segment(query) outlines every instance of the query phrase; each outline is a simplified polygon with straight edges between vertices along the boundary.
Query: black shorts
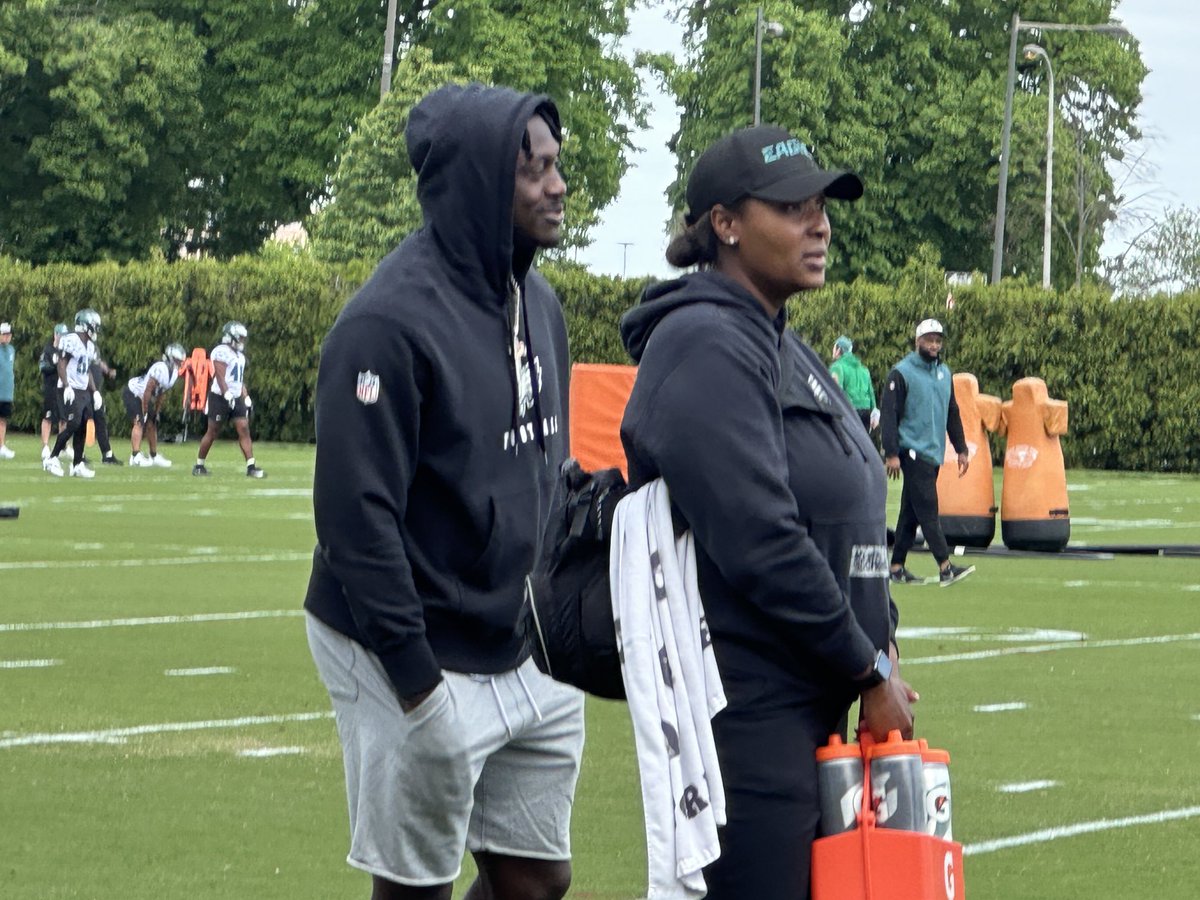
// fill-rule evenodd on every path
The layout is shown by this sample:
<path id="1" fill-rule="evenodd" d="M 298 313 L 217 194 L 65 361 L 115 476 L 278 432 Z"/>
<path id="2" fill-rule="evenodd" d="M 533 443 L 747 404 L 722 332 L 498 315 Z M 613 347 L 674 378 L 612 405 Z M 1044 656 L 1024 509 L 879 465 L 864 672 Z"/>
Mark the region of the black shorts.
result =
<path id="1" fill-rule="evenodd" d="M 235 399 L 231 406 L 222 396 L 216 393 L 209 393 L 206 404 L 205 413 L 208 419 L 219 423 L 228 420 L 244 419 L 249 417 L 249 409 L 246 405 L 244 395 Z"/>
<path id="2" fill-rule="evenodd" d="M 61 404 L 61 395 L 59 390 L 53 382 L 48 384 L 44 383 L 43 388 L 42 418 L 55 424 L 64 420 Z"/>
<path id="3" fill-rule="evenodd" d="M 74 392 L 74 398 L 71 404 L 62 403 L 62 408 L 65 413 L 64 419 L 69 426 L 77 427 L 90 419 L 94 418 L 93 408 L 92 393 L 84 388 Z"/>
<path id="4" fill-rule="evenodd" d="M 0 419 L 7 419 L 11 417 L 13 410 L 13 401 L 0 401 Z"/>
<path id="5" fill-rule="evenodd" d="M 126 386 L 122 391 L 121 397 L 124 408 L 131 423 L 142 421 L 142 398 L 136 395 Z M 154 409 L 149 409 L 148 420 L 142 424 L 158 427 L 160 416 Z"/>

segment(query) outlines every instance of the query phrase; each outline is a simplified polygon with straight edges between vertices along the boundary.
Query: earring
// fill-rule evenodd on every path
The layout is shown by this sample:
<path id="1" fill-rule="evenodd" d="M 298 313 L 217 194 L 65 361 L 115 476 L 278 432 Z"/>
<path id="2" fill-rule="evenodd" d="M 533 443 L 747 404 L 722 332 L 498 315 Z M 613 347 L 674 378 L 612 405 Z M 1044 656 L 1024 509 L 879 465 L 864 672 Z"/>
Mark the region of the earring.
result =
<path id="1" fill-rule="evenodd" d="M 735 246 L 737 243 L 737 239 L 731 235 L 727 240 L 727 243 L 731 246 Z"/>

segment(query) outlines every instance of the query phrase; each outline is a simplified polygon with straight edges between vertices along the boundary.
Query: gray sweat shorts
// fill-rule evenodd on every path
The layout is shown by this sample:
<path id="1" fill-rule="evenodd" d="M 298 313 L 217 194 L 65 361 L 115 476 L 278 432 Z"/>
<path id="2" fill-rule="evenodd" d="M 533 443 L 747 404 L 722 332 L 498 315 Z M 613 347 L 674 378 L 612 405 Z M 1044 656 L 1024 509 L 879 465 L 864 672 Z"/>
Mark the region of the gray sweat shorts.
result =
<path id="1" fill-rule="evenodd" d="M 449 883 L 459 876 L 464 849 L 508 856 L 558 861 L 570 859 L 570 817 L 584 739 L 583 694 L 542 674 L 530 659 L 514 670 L 492 676 L 443 672 L 444 678 L 426 700 L 406 716 L 400 708 L 394 689 L 375 654 L 306 613 L 308 642 L 319 673 L 331 697 L 343 753 L 351 833 L 349 865 L 407 886 L 428 886 Z"/>

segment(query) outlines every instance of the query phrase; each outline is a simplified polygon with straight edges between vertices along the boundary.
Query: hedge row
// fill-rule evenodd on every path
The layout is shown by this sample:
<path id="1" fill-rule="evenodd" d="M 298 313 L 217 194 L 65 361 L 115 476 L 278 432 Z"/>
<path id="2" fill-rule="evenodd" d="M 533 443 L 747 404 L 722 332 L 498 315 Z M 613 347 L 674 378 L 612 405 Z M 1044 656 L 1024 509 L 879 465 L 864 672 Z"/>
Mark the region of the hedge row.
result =
<path id="1" fill-rule="evenodd" d="M 1146 471 L 1200 471 L 1200 343 L 1197 339 L 1200 295 L 1130 301 L 1110 299 L 1096 288 L 1054 294 L 1020 282 L 954 288 L 953 308 L 948 308 L 945 284 L 934 278 L 908 279 L 898 287 L 867 284 L 834 285 L 791 301 L 791 323 L 825 357 L 839 333 L 849 334 L 878 384 L 892 365 L 911 349 L 914 323 L 934 315 L 946 324 L 946 356 L 953 369 L 976 374 L 982 391 L 1008 399 L 1012 382 L 1028 375 L 1045 379 L 1051 396 L 1070 403 L 1070 434 L 1062 441 L 1068 465 Z M 224 263 L 213 261 L 30 267 L 0 257 L 0 317 L 13 323 L 18 354 L 13 429 L 33 431 L 40 411 L 40 381 L 36 360 L 56 321 L 71 323 L 77 309 L 91 305 L 103 314 L 102 353 L 121 376 L 107 385 L 114 432 L 124 434 L 129 428 L 115 401 L 125 379 L 144 370 L 171 340 L 212 349 L 223 323 L 236 318 L 250 329 L 248 383 L 256 408 L 255 437 L 270 440 L 311 441 L 313 397 L 320 341 L 346 300 L 370 272 L 370 265 L 328 266 L 306 255 L 278 252 Z M 573 265 L 543 270 L 564 301 L 574 358 L 583 362 L 628 363 L 617 329 L 620 314 L 635 303 L 645 282 L 593 276 Z M 181 416 L 181 391 L 174 391 L 167 418 Z"/>

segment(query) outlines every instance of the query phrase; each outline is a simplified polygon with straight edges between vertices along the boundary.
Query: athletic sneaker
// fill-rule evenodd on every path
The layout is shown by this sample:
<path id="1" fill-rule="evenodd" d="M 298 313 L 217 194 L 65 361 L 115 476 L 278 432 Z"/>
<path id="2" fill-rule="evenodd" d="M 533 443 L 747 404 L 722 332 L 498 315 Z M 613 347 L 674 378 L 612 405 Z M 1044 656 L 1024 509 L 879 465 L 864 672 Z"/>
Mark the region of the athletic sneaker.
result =
<path id="1" fill-rule="evenodd" d="M 255 465 L 247 466 L 246 474 L 248 477 L 259 478 L 266 478 L 266 472 Z"/>
<path id="2" fill-rule="evenodd" d="M 124 464 L 120 459 L 111 454 L 103 456 L 101 462 L 106 465 L 123 466 Z"/>
<path id="3" fill-rule="evenodd" d="M 50 455 L 51 451 L 49 445 L 43 445 L 41 449 L 41 457 L 43 460 L 47 459 Z"/>
<path id="4" fill-rule="evenodd" d="M 915 576 L 904 567 L 902 567 L 898 570 L 891 570 L 889 573 L 889 578 L 892 583 L 899 584 L 925 584 L 925 579 Z"/>
<path id="5" fill-rule="evenodd" d="M 975 566 L 957 567 L 951 562 L 947 569 L 939 573 L 939 583 L 941 587 L 946 587 L 972 574 L 975 570 Z"/>
<path id="6" fill-rule="evenodd" d="M 141 453 L 131 455 L 129 462 L 130 467 L 145 467 L 151 465 L 150 459 Z"/>
<path id="7" fill-rule="evenodd" d="M 156 454 L 150 458 L 146 464 L 157 467 L 171 467 L 172 465 L 171 461 L 161 454 Z"/>
<path id="8" fill-rule="evenodd" d="M 192 472 L 193 476 L 209 476 L 210 473 L 206 466 L 198 463 L 193 466 Z"/>
<path id="9" fill-rule="evenodd" d="M 57 477 L 64 477 L 64 471 L 58 458 L 54 456 L 48 456 L 42 460 L 42 466 L 45 471 Z"/>
<path id="10" fill-rule="evenodd" d="M 89 479 L 94 478 L 95 474 L 93 470 L 89 468 L 86 462 L 82 462 L 77 465 L 72 465 L 70 472 L 71 477 L 79 477 Z"/>
<path id="11" fill-rule="evenodd" d="M 0 458 L 5 459 L 13 459 L 16 453 L 6 446 L 0 444 Z"/>

